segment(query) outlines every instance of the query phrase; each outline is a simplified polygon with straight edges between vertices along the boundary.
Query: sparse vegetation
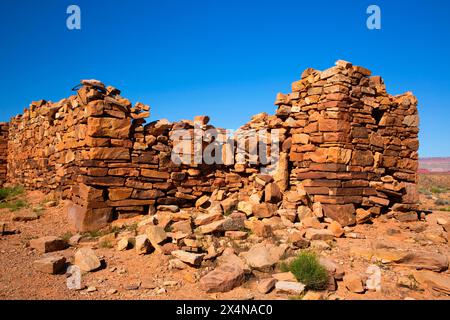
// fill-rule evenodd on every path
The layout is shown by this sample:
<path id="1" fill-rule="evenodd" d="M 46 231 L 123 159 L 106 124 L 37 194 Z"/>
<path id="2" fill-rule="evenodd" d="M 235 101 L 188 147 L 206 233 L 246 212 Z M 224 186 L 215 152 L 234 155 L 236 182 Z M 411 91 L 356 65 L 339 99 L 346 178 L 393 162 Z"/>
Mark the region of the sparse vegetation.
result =
<path id="1" fill-rule="evenodd" d="M 99 247 L 101 248 L 110 249 L 114 247 L 111 243 L 110 241 L 101 241 L 103 242 L 99 243 Z"/>
<path id="2" fill-rule="evenodd" d="M 102 236 L 105 235 L 105 232 L 101 231 L 89 231 L 84 233 L 81 235 L 92 238 L 97 238 Z"/>
<path id="3" fill-rule="evenodd" d="M 138 228 L 138 223 L 135 223 L 128 225 L 126 228 L 127 231 L 133 232 L 137 230 Z"/>
<path id="4" fill-rule="evenodd" d="M 26 208 L 29 206 L 27 202 L 24 200 L 16 200 L 12 201 L 7 201 L 9 202 L 0 203 L 0 209 L 5 208 L 6 208 L 12 211 L 17 211 L 21 209 Z"/>
<path id="5" fill-rule="evenodd" d="M 322 290 L 326 288 L 328 283 L 328 275 L 327 271 L 324 266 L 321 265 L 315 253 L 308 251 L 303 251 L 294 259 L 288 264 L 285 263 L 281 265 L 281 269 L 285 272 L 288 271 L 292 272 L 298 281 L 304 284 L 308 289 L 317 290 Z"/>
<path id="6" fill-rule="evenodd" d="M 447 192 L 446 188 L 436 187 L 438 186 L 434 186 L 430 188 L 430 192 L 434 194 L 440 194 L 446 192 Z"/>
<path id="7" fill-rule="evenodd" d="M 12 187 L 0 188 L 0 201 L 7 200 L 11 200 L 16 197 L 22 195 L 24 192 L 24 188 L 21 186 L 14 186 L 16 187 Z"/>
<path id="8" fill-rule="evenodd" d="M 60 237 L 67 242 L 73 235 L 71 232 L 67 232 L 62 235 Z"/>
<path id="9" fill-rule="evenodd" d="M 20 199 L 20 196 L 24 194 L 25 190 L 22 186 L 16 186 L 14 187 L 0 188 L 0 209 L 6 208 L 12 211 L 17 211 L 23 208 L 29 207 L 28 202 L 24 199 Z"/>

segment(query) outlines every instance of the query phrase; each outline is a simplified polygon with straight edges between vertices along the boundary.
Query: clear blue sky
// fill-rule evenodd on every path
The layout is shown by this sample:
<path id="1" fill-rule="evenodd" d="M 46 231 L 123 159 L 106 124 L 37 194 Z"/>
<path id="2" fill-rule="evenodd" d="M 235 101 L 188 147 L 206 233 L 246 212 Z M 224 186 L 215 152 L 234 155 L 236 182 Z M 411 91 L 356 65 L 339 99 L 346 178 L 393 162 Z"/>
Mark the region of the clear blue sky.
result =
<path id="1" fill-rule="evenodd" d="M 166 118 L 170 120 L 191 119 L 196 115 L 208 114 L 211 118 L 211 123 L 219 127 L 236 128 L 248 121 L 253 114 L 264 111 L 272 113 L 276 110 L 273 104 L 277 92 L 289 92 L 291 83 L 299 78 L 302 71 L 308 67 L 323 69 L 332 66 L 337 59 L 344 59 L 371 69 L 375 74 L 383 76 L 390 93 L 397 94 L 412 90 L 420 100 L 421 129 L 421 156 L 450 156 L 450 1 L 372 0 L 309 1 L 261 0 L 137 0 L 124 1 L 88 0 L 1 0 L 0 5 L 0 32 L 2 44 L 0 52 L 1 78 L 0 121 L 6 121 L 29 105 L 32 100 L 44 99 L 56 101 L 71 94 L 70 89 L 82 79 L 95 78 L 120 88 L 125 96 L 134 102 L 141 101 L 152 106 L 152 119 Z M 366 8 L 371 4 L 380 5 L 382 12 L 382 28 L 379 32 L 366 29 Z M 66 9 L 71 3 L 81 6 L 82 31 L 69 31 L 66 27 Z"/>

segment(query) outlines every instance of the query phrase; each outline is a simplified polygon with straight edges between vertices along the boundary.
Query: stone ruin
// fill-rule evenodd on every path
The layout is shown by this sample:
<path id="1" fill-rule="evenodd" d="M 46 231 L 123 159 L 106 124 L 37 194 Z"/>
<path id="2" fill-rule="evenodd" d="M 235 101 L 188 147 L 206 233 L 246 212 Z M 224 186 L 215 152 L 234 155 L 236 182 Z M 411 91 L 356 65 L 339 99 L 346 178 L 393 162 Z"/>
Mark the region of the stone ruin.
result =
<path id="1" fill-rule="evenodd" d="M 287 227 L 309 216 L 326 222 L 337 221 L 343 227 L 365 222 L 381 214 L 410 214 L 418 211 L 417 179 L 419 122 L 416 98 L 410 93 L 394 96 L 388 94 L 382 78 L 361 67 L 339 59 L 334 67 L 323 71 L 307 69 L 292 86 L 292 94 L 277 94 L 275 115 L 258 114 L 240 129 L 248 135 L 232 139 L 217 139 L 225 132 L 208 124 L 209 118 L 205 116 L 173 123 L 163 120 L 146 123 L 151 108 L 141 103 L 133 104 L 121 96 L 119 90 L 95 80 L 82 81 L 75 94 L 56 103 L 41 100 L 33 103 L 23 113 L 0 125 L 0 183 L 8 185 L 22 185 L 27 188 L 54 193 L 66 200 L 65 210 L 74 229 L 82 232 L 104 228 L 115 219 L 180 210 L 195 219 L 200 212 L 206 221 L 195 221 L 195 225 L 202 225 L 204 234 L 218 231 L 239 230 L 223 216 L 252 221 L 278 216 Z M 193 146 L 190 152 L 183 151 L 179 156 L 193 155 L 198 151 L 191 140 L 174 140 L 175 132 L 182 129 L 192 133 L 201 131 L 201 152 L 213 143 L 223 162 L 210 164 L 189 162 L 177 163 L 173 160 L 174 149 L 181 144 Z M 265 153 L 269 154 L 276 143 L 279 147 L 275 162 L 269 165 L 253 154 L 249 133 L 259 133 L 268 144 Z M 207 133 L 212 131 L 218 134 L 214 137 Z M 239 150 L 244 144 L 248 150 Z"/>

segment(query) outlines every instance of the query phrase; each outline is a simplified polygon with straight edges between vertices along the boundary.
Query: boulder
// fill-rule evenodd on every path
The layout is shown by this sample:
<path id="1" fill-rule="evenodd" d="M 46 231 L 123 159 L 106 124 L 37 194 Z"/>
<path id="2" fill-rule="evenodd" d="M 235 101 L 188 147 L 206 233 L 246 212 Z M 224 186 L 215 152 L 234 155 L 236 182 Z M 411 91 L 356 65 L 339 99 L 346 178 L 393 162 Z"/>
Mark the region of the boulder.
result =
<path id="1" fill-rule="evenodd" d="M 167 239 L 167 235 L 165 231 L 162 227 L 158 226 L 153 226 L 151 225 L 146 228 L 146 234 L 152 245 L 155 247 L 163 242 Z"/>
<path id="2" fill-rule="evenodd" d="M 243 258 L 245 259 L 247 263 L 250 267 L 260 271 L 265 271 L 269 270 L 277 263 L 278 263 L 285 252 L 287 246 L 283 245 L 278 246 L 271 244 L 265 244 L 261 243 L 255 245 L 247 252 L 242 253 Z"/>
<path id="3" fill-rule="evenodd" d="M 371 265 L 367 268 L 366 273 L 368 277 L 366 281 L 366 286 L 367 290 L 381 292 L 381 270 L 378 266 L 374 265 Z"/>
<path id="4" fill-rule="evenodd" d="M 33 266 L 39 271 L 44 273 L 53 274 L 57 274 L 63 271 L 66 261 L 65 257 L 61 256 L 47 256 L 33 262 Z"/>
<path id="5" fill-rule="evenodd" d="M 194 221 L 195 225 L 200 226 L 209 224 L 215 221 L 222 220 L 223 218 L 223 216 L 221 212 L 217 211 L 215 211 L 205 214 L 201 214 L 196 217 Z"/>
<path id="6" fill-rule="evenodd" d="M 281 201 L 282 199 L 282 194 L 280 189 L 276 183 L 270 183 L 265 186 L 265 192 L 264 190 L 265 196 L 265 202 L 267 202 L 275 204 Z"/>
<path id="7" fill-rule="evenodd" d="M 400 259 L 396 261 L 396 263 L 418 269 L 424 269 L 438 272 L 443 271 L 448 269 L 449 262 L 447 256 L 437 253 L 431 252 L 417 251 L 413 251 L 407 253 Z"/>
<path id="8" fill-rule="evenodd" d="M 47 237 L 43 237 L 36 239 L 34 239 L 30 240 L 30 247 L 35 249 L 36 250 L 41 253 L 45 253 L 57 251 L 64 250 L 67 246 L 66 242 L 62 239 L 58 237 L 52 236 L 45 236 Z"/>
<path id="9" fill-rule="evenodd" d="M 225 264 L 218 267 L 204 276 L 200 280 L 200 288 L 205 291 L 209 293 L 218 292 L 227 292 L 240 285 L 244 282 L 245 276 L 244 271 L 239 265 L 231 264 Z"/>
<path id="10" fill-rule="evenodd" d="M 365 289 L 362 280 L 360 276 L 354 273 L 347 273 L 343 278 L 343 282 L 346 288 L 351 292 L 360 294 L 365 292 Z"/>
<path id="11" fill-rule="evenodd" d="M 122 237 L 117 243 L 117 250 L 120 251 L 124 251 L 128 249 L 131 245 L 131 242 L 132 238 L 127 236 L 126 237 Z"/>
<path id="12" fill-rule="evenodd" d="M 278 293 L 284 293 L 296 295 L 299 295 L 303 293 L 305 289 L 305 285 L 299 282 L 283 281 L 277 281 L 275 285 L 275 291 Z"/>
<path id="13" fill-rule="evenodd" d="M 135 241 L 135 248 L 136 252 L 140 255 L 143 255 L 149 253 L 152 248 L 151 242 L 150 241 L 147 236 L 147 235 L 143 234 L 145 235 L 140 235 L 136 236 Z"/>
<path id="14" fill-rule="evenodd" d="M 327 204 L 323 204 L 322 207 L 323 207 L 324 215 L 340 223 L 342 227 L 353 225 L 357 222 L 356 221 L 355 208 L 353 204 L 337 205 Z"/>
<path id="15" fill-rule="evenodd" d="M 22 212 L 14 213 L 12 219 L 13 221 L 22 222 L 26 222 L 35 220 L 39 219 L 39 217 L 36 213 L 28 211 L 26 211 Z"/>
<path id="16" fill-rule="evenodd" d="M 72 266 L 69 266 L 66 272 L 66 284 L 68 289 L 71 290 L 80 290 L 84 288 L 82 284 L 81 275 L 81 271 L 79 267 L 75 265 L 70 265 Z"/>
<path id="17" fill-rule="evenodd" d="M 450 295 L 450 276 L 442 274 L 438 274 L 430 271 L 415 271 L 413 274 L 414 278 L 421 284 L 430 288 L 436 291 L 441 292 L 445 294 Z"/>
<path id="18" fill-rule="evenodd" d="M 340 238 L 343 234 L 344 236 L 344 230 L 340 224 L 336 221 L 333 220 L 329 225 L 328 228 L 328 230 L 330 230 L 336 238 Z"/>
<path id="19" fill-rule="evenodd" d="M 88 272 L 94 271 L 100 268 L 101 266 L 101 262 L 92 249 L 88 248 L 81 248 L 79 249 L 78 249 L 74 256 L 74 264 L 79 267 L 81 271 Z"/>
<path id="20" fill-rule="evenodd" d="M 263 279 L 258 282 L 257 289 L 261 294 L 266 294 L 270 292 L 275 286 L 276 282 L 277 284 L 277 279 L 271 278 L 267 278 Z"/>
<path id="21" fill-rule="evenodd" d="M 273 216 L 277 210 L 278 209 L 277 205 L 269 203 L 263 203 L 259 204 L 255 204 L 253 207 L 252 211 L 254 216 L 258 218 L 269 218 Z"/>
<path id="22" fill-rule="evenodd" d="M 310 228 L 306 230 L 305 237 L 310 240 L 324 240 L 322 241 L 333 240 L 334 238 L 334 233 L 327 229 L 316 229 Z"/>
<path id="23" fill-rule="evenodd" d="M 171 255 L 180 260 L 191 265 L 197 266 L 200 265 L 203 260 L 204 254 L 199 254 L 188 252 L 181 250 L 176 250 L 171 252 Z"/>

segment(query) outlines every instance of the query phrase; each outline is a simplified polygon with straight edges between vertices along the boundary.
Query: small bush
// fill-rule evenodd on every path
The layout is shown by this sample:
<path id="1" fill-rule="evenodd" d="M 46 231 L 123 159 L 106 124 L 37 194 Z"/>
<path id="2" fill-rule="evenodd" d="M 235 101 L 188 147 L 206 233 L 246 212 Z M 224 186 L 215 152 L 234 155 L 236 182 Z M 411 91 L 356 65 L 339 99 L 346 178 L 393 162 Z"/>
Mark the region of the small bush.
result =
<path id="1" fill-rule="evenodd" d="M 328 282 L 328 273 L 324 266 L 322 266 L 318 260 L 317 256 L 312 252 L 307 251 L 303 251 L 292 261 L 286 266 L 280 268 L 291 271 L 298 281 L 304 284 L 308 289 L 317 290 L 322 290 L 327 288 Z"/>
<path id="2" fill-rule="evenodd" d="M 60 236 L 60 239 L 61 237 L 64 241 L 68 242 L 71 237 L 73 236 L 71 232 L 67 232 Z"/>
<path id="3" fill-rule="evenodd" d="M 21 186 L 16 186 L 14 187 L 0 188 L 0 200 L 4 200 L 9 199 L 22 194 L 24 193 L 24 188 Z"/>
<path id="4" fill-rule="evenodd" d="M 100 243 L 99 242 L 99 247 L 102 248 L 106 249 L 110 249 L 114 247 L 111 243 L 110 241 L 104 241 Z"/>
<path id="5" fill-rule="evenodd" d="M 13 201 L 4 203 L 0 203 L 0 209 L 5 208 L 7 208 L 11 210 L 12 211 L 17 211 L 23 208 L 27 208 L 29 206 L 27 202 L 23 200 L 15 200 L 17 201 Z"/>
<path id="6" fill-rule="evenodd" d="M 438 194 L 446 192 L 446 189 L 444 188 L 436 187 L 434 186 L 430 188 L 430 191 L 435 194 Z"/>

